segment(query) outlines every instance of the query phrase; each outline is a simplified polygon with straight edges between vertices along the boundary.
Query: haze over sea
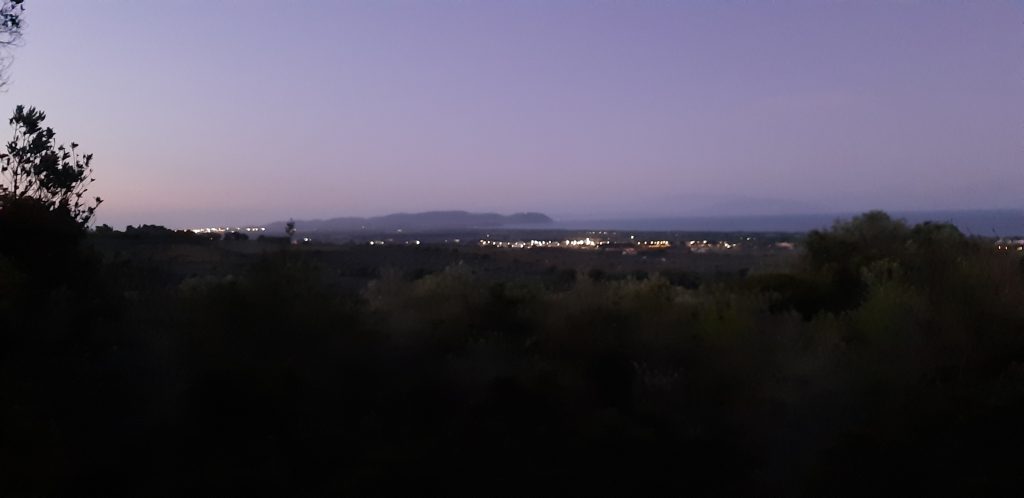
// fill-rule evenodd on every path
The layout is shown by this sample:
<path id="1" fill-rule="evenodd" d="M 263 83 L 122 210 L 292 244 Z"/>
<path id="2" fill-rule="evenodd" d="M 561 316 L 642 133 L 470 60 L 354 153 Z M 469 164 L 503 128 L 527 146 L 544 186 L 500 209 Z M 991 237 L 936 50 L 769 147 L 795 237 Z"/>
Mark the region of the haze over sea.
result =
<path id="1" fill-rule="evenodd" d="M 802 232 L 829 227 L 838 219 L 850 219 L 858 213 L 845 213 L 796 214 L 782 215 L 752 215 L 657 217 L 636 217 L 616 219 L 557 219 L 553 227 L 569 229 L 588 229 L 705 231 Z M 928 221 L 947 222 L 953 223 L 963 232 L 974 235 L 1006 237 L 1024 235 L 1024 210 L 998 210 L 890 212 L 894 218 L 901 218 L 912 224 Z"/>

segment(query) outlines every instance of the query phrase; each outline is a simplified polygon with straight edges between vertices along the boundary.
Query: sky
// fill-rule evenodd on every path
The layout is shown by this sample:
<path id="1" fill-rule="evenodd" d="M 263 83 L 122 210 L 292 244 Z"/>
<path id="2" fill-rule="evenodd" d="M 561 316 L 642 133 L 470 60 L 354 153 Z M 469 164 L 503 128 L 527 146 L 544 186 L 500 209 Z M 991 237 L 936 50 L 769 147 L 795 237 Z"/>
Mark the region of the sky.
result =
<path id="1" fill-rule="evenodd" d="M 43 108 L 58 138 L 95 154 L 93 192 L 105 199 L 96 221 L 117 226 L 147 223 L 184 227 L 259 224 L 277 220 L 361 216 L 442 209 L 500 212 L 541 211 L 559 219 L 754 214 L 1024 207 L 1024 3 L 1004 1 L 858 1 L 393 0 L 28 0 L 23 45 L 15 50 L 9 85 L 0 96 L 0 111 L 22 104 Z"/>

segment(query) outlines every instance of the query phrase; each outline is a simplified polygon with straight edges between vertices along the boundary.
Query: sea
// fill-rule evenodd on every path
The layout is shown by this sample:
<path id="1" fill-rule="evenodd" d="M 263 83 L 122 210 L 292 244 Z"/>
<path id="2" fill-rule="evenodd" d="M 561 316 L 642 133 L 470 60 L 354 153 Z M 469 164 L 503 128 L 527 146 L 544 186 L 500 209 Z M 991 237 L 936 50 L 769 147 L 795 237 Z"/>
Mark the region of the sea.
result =
<path id="1" fill-rule="evenodd" d="M 770 232 L 806 232 L 811 230 L 828 228 L 838 221 L 850 219 L 861 213 L 824 213 L 818 214 L 663 217 L 607 219 L 577 219 L 555 220 L 554 227 L 573 230 L 616 230 L 661 231 Z M 972 210 L 968 211 L 937 211 L 889 212 L 890 216 L 912 225 L 928 221 L 953 223 L 965 234 L 990 237 L 1024 237 L 1024 210 Z"/>

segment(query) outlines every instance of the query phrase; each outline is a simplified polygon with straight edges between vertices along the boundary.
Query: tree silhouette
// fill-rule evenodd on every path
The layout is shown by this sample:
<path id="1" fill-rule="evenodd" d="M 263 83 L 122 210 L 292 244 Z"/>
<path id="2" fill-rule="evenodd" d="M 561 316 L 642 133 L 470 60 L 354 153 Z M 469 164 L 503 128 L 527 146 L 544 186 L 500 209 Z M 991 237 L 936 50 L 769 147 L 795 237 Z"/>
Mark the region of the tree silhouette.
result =
<path id="1" fill-rule="evenodd" d="M 88 186 L 93 182 L 91 165 L 93 154 L 79 154 L 77 143 L 72 142 L 70 146 L 56 145 L 52 128 L 41 126 L 46 116 L 43 111 L 18 105 L 9 123 L 15 128 L 15 135 L 6 145 L 6 153 L 0 154 L 0 206 L 26 199 L 34 199 L 53 212 L 59 211 L 68 214 L 81 228 L 88 225 L 102 199 L 96 197 L 91 200 L 84 199 Z"/>
<path id="2" fill-rule="evenodd" d="M 2 0 L 0 3 L 0 87 L 6 86 L 7 80 L 6 71 L 10 66 L 12 58 L 7 50 L 14 46 L 20 41 L 22 34 L 24 7 L 24 0 Z"/>

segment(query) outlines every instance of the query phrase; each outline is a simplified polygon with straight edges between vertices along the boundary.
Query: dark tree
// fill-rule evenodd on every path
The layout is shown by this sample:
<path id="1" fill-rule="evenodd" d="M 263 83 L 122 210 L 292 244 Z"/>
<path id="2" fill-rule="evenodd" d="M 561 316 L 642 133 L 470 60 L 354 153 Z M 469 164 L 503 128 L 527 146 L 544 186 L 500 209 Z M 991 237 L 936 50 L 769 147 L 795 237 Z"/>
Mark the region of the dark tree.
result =
<path id="1" fill-rule="evenodd" d="M 12 60 L 9 50 L 20 41 L 22 34 L 24 7 L 24 0 L 0 0 L 0 87 L 6 85 L 7 81 L 6 72 Z"/>
<path id="2" fill-rule="evenodd" d="M 15 131 L 14 137 L 6 144 L 6 152 L 0 155 L 0 209 L 5 205 L 27 199 L 33 199 L 51 211 L 69 215 L 81 228 L 88 225 L 102 199 L 96 197 L 90 200 L 85 197 L 88 187 L 93 182 L 91 165 L 93 154 L 80 154 L 76 143 L 72 142 L 70 146 L 58 145 L 54 141 L 55 133 L 52 128 L 42 126 L 46 116 L 43 111 L 18 105 L 10 122 Z"/>

